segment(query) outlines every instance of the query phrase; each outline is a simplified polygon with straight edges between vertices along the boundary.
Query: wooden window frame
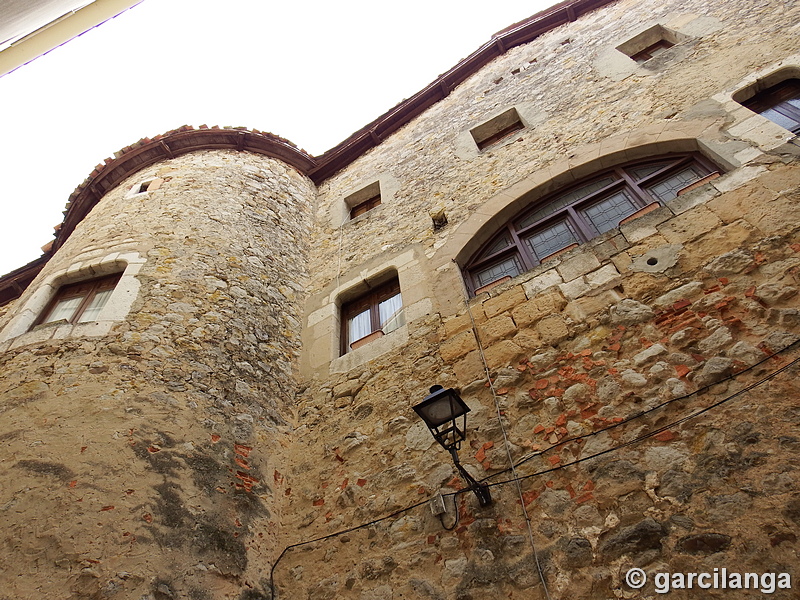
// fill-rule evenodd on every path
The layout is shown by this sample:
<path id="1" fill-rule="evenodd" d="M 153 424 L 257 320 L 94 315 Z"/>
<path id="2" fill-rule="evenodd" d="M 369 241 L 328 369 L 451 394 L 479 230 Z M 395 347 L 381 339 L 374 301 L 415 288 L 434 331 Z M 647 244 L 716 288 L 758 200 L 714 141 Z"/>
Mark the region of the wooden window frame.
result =
<path id="1" fill-rule="evenodd" d="M 659 24 L 655 24 L 615 48 L 639 64 L 644 63 L 668 49 L 692 38 Z"/>
<path id="2" fill-rule="evenodd" d="M 471 295 L 475 294 L 476 290 L 489 288 L 494 281 L 479 281 L 478 272 L 514 257 L 521 274 L 562 253 L 564 249 L 560 249 L 538 259 L 530 249 L 526 239 L 537 232 L 562 221 L 566 221 L 575 234 L 577 244 L 582 244 L 602 235 L 582 211 L 591 206 L 623 190 L 633 206 L 631 213 L 620 220 L 620 224 L 633 215 L 653 210 L 652 204 L 664 204 L 646 189 L 679 172 L 688 166 L 694 166 L 705 178 L 717 172 L 719 167 L 698 153 L 685 153 L 656 156 L 623 164 L 596 172 L 590 176 L 535 201 L 507 221 L 475 252 L 462 270 Z M 580 189 L 605 178 L 611 178 L 611 182 L 558 208 L 536 220 L 520 226 L 529 216 L 573 191 Z M 666 163 L 657 170 L 642 177 L 634 175 L 634 169 Z M 490 254 L 484 255 L 487 250 L 496 245 L 498 249 Z M 498 244 L 504 236 L 510 241 L 506 245 Z"/>
<path id="3" fill-rule="evenodd" d="M 516 108 L 513 107 L 469 131 L 478 148 L 481 152 L 489 148 L 520 131 L 524 130 L 525 126 Z"/>
<path id="4" fill-rule="evenodd" d="M 674 43 L 665 39 L 661 39 L 656 42 L 630 56 L 630 58 L 639 63 L 643 63 L 664 51 L 674 46 Z"/>
<path id="5" fill-rule="evenodd" d="M 341 308 L 341 345 L 340 352 L 342 356 L 351 351 L 352 344 L 381 330 L 379 307 L 381 303 L 401 293 L 398 277 L 394 278 L 374 288 L 368 292 L 354 299 L 343 304 Z M 355 340 L 349 339 L 349 324 L 351 319 L 368 309 L 370 313 L 370 333 Z"/>
<path id="6" fill-rule="evenodd" d="M 771 109 L 796 122 L 796 126 L 788 130 L 800 136 L 800 108 L 788 104 L 790 100 L 800 99 L 800 79 L 791 76 L 755 94 L 751 98 L 741 101 L 742 105 L 755 113 L 762 114 Z"/>
<path id="7" fill-rule="evenodd" d="M 64 285 L 61 286 L 37 319 L 33 323 L 32 327 L 50 322 L 46 321 L 60 301 L 75 298 L 82 298 L 82 300 L 70 318 L 65 320 L 70 324 L 75 324 L 79 322 L 80 318 L 91 303 L 98 292 L 106 291 L 115 289 L 123 273 L 114 274 Z M 51 322 L 59 322 L 60 320 Z"/>
<path id="8" fill-rule="evenodd" d="M 380 193 L 371 197 L 364 201 L 357 204 L 350 209 L 350 220 L 354 219 L 362 215 L 375 208 L 381 204 L 381 196 Z"/>

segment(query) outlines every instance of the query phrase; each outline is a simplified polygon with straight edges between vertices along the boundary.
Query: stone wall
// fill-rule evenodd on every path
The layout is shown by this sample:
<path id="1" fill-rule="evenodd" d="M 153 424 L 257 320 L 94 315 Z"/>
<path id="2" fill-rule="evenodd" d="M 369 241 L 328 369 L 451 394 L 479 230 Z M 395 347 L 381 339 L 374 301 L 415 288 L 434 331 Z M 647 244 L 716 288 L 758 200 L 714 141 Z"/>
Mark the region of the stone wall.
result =
<path id="1" fill-rule="evenodd" d="M 723 192 L 709 185 L 674 204 L 697 204 L 691 209 L 644 217 L 633 227 L 614 232 L 471 300 L 453 316 L 419 318 L 405 345 L 301 393 L 298 443 L 303 457 L 281 484 L 293 503 L 289 512 L 300 543 L 401 511 L 386 521 L 291 550 L 279 565 L 276 578 L 285 598 L 460 598 L 544 597 L 521 510 L 523 502 L 532 522 L 537 552 L 552 598 L 613 598 L 631 592 L 622 577 L 633 565 L 656 572 L 732 570 L 796 574 L 796 528 L 798 524 L 798 473 L 789 456 L 797 444 L 798 304 L 798 165 L 765 156 L 757 176 L 738 188 Z M 475 477 L 495 483 L 513 479 L 508 453 L 519 466 L 520 491 L 511 482 L 494 487 L 494 506 L 481 510 L 471 494 L 458 496 L 461 523 L 449 533 L 424 505 L 405 510 L 443 489 L 452 493 L 462 485 L 441 449 L 410 410 L 433 382 L 458 388 L 469 404 L 469 444 L 460 453 Z M 648 271 L 634 266 L 650 256 L 660 261 Z M 494 391 L 488 387 L 482 355 L 490 372 Z M 775 597 L 792 597 L 793 591 L 777 591 Z M 647 227 L 653 232 L 631 243 Z M 756 196 L 758 209 L 745 209 Z"/>
<path id="2" fill-rule="evenodd" d="M 100 332 L 49 324 L 5 341 L 0 354 L 3 470 L 0 493 L 3 523 L 0 598 L 228 598 L 261 586 L 261 565 L 281 549 L 280 500 L 274 493 L 274 475 L 282 466 L 293 414 L 302 302 L 306 283 L 307 242 L 314 189 L 309 180 L 275 160 L 240 152 L 201 152 L 163 162 L 152 170 L 138 173 L 107 195 L 82 223 L 17 304 L 5 318 L 22 315 L 49 281 L 88 276 L 101 265 L 136 266 L 138 285 L 129 313 Z M 141 181 L 152 181 L 146 193 L 135 193 Z"/>
<path id="3" fill-rule="evenodd" d="M 772 65 L 792 63 L 786 59 L 798 52 L 795 34 L 784 24 L 796 22 L 797 6 L 779 2 L 668 2 L 623 0 L 579 18 L 499 57 L 397 133 L 320 186 L 316 252 L 312 257 L 316 286 L 321 288 L 370 258 L 418 244 L 429 255 L 459 231 L 459 226 L 497 194 L 523 195 L 515 186 L 534 176 L 541 185 L 567 170 L 582 175 L 578 167 L 618 151 L 677 138 L 703 139 L 706 152 L 730 166 L 740 166 L 757 155 L 760 145 L 775 146 L 792 136 L 759 118 L 760 132 L 753 131 L 753 113 L 720 97 L 738 90 L 740 83 Z M 659 60 L 641 67 L 614 48 L 657 22 L 693 38 Z M 469 130 L 512 106 L 518 106 L 529 128 L 485 152 L 461 150 Z M 391 203 L 372 211 L 369 217 L 342 224 L 339 206 L 346 196 L 382 177 L 396 182 Z M 449 225 L 433 234 L 429 211 L 444 209 Z M 741 132 L 735 126 L 749 123 Z"/>
<path id="4" fill-rule="evenodd" d="M 5 524 L 0 597 L 326 599 L 636 598 L 623 579 L 629 567 L 642 567 L 652 579 L 642 593 L 652 596 L 655 573 L 715 569 L 797 575 L 798 473 L 789 454 L 797 449 L 797 400 L 800 150 L 792 134 L 732 101 L 731 95 L 781 67 L 800 65 L 796 36 L 797 6 L 782 2 L 620 0 L 507 52 L 381 144 L 314 189 L 309 180 L 274 160 L 236 152 L 196 152 L 138 173 L 105 197 L 21 297 L 0 315 L 0 429 L 7 472 L 0 476 L 0 503 Z M 718 165 L 720 177 L 472 299 L 467 295 L 460 269 L 497 227 L 532 201 L 599 170 L 639 158 L 691 150 Z M 412 409 L 434 383 L 458 389 L 471 408 L 461 459 L 473 476 L 492 485 L 493 505 L 481 508 Z M 406 324 L 370 344 L 339 357 L 340 304 L 391 274 L 400 280 Z M 98 273 L 124 270 L 125 284 L 96 324 L 28 328 L 58 285 Z M 659 23 L 683 41 L 641 66 L 615 48 Z M 526 129 L 482 152 L 471 141 L 470 130 L 514 106 Z M 349 221 L 346 198 L 379 181 L 383 204 Z M 448 513 L 434 516 L 427 502 L 441 490 Z M 771 597 L 793 598 L 793 590 L 777 590 Z"/>
<path id="5" fill-rule="evenodd" d="M 785 456 L 797 442 L 796 374 L 798 238 L 798 147 L 788 132 L 733 102 L 730 95 L 780 67 L 799 63 L 795 35 L 784 25 L 797 19 L 797 7 L 778 2 L 621 2 L 589 14 L 497 59 L 396 134 L 320 186 L 302 364 L 305 386 L 299 397 L 298 461 L 282 481 L 298 539 L 274 571 L 281 598 L 546 598 L 536 564 L 538 557 L 551 598 L 610 598 L 636 595 L 623 579 L 628 568 L 641 565 L 652 577 L 655 572 L 730 569 L 796 573 L 797 473 Z M 476 298 L 467 300 L 459 269 L 498 226 L 530 202 L 605 167 L 648 156 L 699 151 L 719 167 L 722 177 Z M 481 510 L 470 493 L 456 496 L 461 519 L 451 532 L 422 503 L 442 488 L 451 494 L 461 485 L 446 455 L 410 410 L 434 383 L 458 388 L 471 407 L 468 444 L 460 453 L 476 477 L 498 482 L 514 479 L 511 462 L 521 482 L 496 485 L 493 506 Z M 405 329 L 339 358 L 337 304 L 353 289 L 389 268 L 397 271 L 408 316 Z M 657 23 L 688 37 L 661 57 L 639 66 L 615 47 Z M 469 130 L 515 105 L 527 128 L 483 153 L 470 146 Z M 343 198 L 376 181 L 390 183 L 387 201 L 362 217 L 343 223 Z M 790 368 L 738 397 L 733 394 L 790 363 Z M 723 404 L 685 422 L 681 419 L 729 397 Z M 448 224 L 434 229 L 432 215 L 443 210 Z M 531 521 L 532 545 L 522 505 Z"/>

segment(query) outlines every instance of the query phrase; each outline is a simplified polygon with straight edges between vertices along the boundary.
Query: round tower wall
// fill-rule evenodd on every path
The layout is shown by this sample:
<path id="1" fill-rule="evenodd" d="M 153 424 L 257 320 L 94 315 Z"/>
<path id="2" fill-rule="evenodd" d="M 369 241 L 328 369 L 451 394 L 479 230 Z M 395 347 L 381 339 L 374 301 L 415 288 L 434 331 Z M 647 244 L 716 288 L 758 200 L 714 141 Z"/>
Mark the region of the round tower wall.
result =
<path id="1" fill-rule="evenodd" d="M 236 598 L 244 590 L 261 589 L 261 572 L 283 545 L 277 523 L 281 499 L 272 495 L 272 480 L 281 476 L 281 453 L 290 436 L 306 271 L 309 223 L 315 191 L 309 179 L 282 163 L 260 155 L 230 151 L 203 151 L 168 160 L 135 174 L 105 196 L 88 215 L 0 323 L 0 433 L 4 470 L 0 477 L 0 506 L 6 507 L 0 569 L 3 591 L 10 596 L 93 598 L 123 590 L 122 597 Z M 95 320 L 74 324 L 63 321 L 37 325 L 37 319 L 61 288 L 115 274 L 120 278 Z"/>

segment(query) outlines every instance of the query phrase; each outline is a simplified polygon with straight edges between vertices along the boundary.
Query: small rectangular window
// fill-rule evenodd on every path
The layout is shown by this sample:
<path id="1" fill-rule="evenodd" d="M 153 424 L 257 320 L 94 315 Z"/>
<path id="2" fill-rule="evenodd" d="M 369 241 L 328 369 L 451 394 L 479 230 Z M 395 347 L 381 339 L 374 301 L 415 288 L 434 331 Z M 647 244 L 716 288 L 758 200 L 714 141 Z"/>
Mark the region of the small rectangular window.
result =
<path id="1" fill-rule="evenodd" d="M 381 204 L 381 196 L 378 194 L 352 207 L 350 213 L 350 218 L 353 219 L 375 208 Z"/>
<path id="2" fill-rule="evenodd" d="M 380 182 L 375 180 L 375 182 L 345 197 L 344 203 L 349 213 L 349 218 L 352 220 L 378 207 L 382 202 Z"/>
<path id="3" fill-rule="evenodd" d="M 342 346 L 341 353 L 344 354 L 364 343 L 372 336 L 377 337 L 391 332 L 405 324 L 399 281 L 396 278 L 375 288 L 369 292 L 343 305 L 341 310 L 342 318 Z"/>
<path id="4" fill-rule="evenodd" d="M 667 40 L 662 39 L 629 57 L 638 63 L 642 63 L 652 58 L 665 50 L 674 46 L 675 45 Z"/>
<path id="5" fill-rule="evenodd" d="M 473 138 L 479 149 L 483 150 L 491 146 L 525 128 L 516 109 L 512 108 L 475 128 L 470 131 Z"/>
<path id="6" fill-rule="evenodd" d="M 688 39 L 689 37 L 658 24 L 644 31 L 615 48 L 638 63 L 643 63 L 660 54 L 679 43 Z"/>
<path id="7" fill-rule="evenodd" d="M 65 321 L 72 324 L 95 321 L 102 309 L 108 301 L 120 277 L 120 273 L 67 285 L 61 287 L 35 324 L 37 325 L 59 321 Z"/>

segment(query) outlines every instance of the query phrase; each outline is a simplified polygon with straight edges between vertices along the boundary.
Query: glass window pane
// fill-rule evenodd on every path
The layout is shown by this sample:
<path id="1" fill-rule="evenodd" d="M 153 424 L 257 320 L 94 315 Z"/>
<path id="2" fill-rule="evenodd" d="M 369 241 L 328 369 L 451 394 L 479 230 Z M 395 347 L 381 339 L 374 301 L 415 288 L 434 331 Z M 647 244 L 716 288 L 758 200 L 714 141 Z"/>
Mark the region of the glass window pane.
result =
<path id="1" fill-rule="evenodd" d="M 584 215 L 594 227 L 599 235 L 617 227 L 622 219 L 632 214 L 636 211 L 636 207 L 628 196 L 623 190 L 590 206 L 582 211 Z"/>
<path id="2" fill-rule="evenodd" d="M 761 114 L 763 116 L 784 128 L 789 130 L 793 130 L 799 125 L 800 121 L 782 113 L 779 109 L 773 108 L 764 110 Z"/>
<path id="3" fill-rule="evenodd" d="M 670 200 L 676 197 L 679 190 L 702 178 L 705 174 L 695 166 L 689 166 L 673 174 L 654 185 L 647 188 L 647 191 L 657 199 L 663 202 Z"/>
<path id="4" fill-rule="evenodd" d="M 614 182 L 617 178 L 609 176 L 595 181 L 589 184 L 562 195 L 549 202 L 544 206 L 524 217 L 517 225 L 517 230 L 521 230 L 562 209 L 599 190 Z"/>
<path id="5" fill-rule="evenodd" d="M 81 303 L 84 297 L 74 297 L 59 301 L 48 316 L 43 322 L 47 323 L 63 320 L 70 320 Z"/>
<path id="6" fill-rule="evenodd" d="M 639 167 L 626 170 L 637 182 L 652 174 L 664 168 L 670 164 L 670 162 L 663 162 Z"/>
<path id="7" fill-rule="evenodd" d="M 95 321 L 101 310 L 104 307 L 111 295 L 113 290 L 104 290 L 96 293 L 93 299 L 81 315 L 78 321 L 80 323 Z"/>
<path id="8" fill-rule="evenodd" d="M 404 316 L 402 308 L 402 302 L 401 295 L 398 294 L 378 304 L 381 327 L 384 333 L 388 333 L 405 324 Z"/>
<path id="9" fill-rule="evenodd" d="M 348 340 L 348 344 L 368 335 L 372 332 L 371 327 L 370 310 L 368 309 L 351 318 L 348 323 L 348 329 L 349 335 Z"/>
<path id="10" fill-rule="evenodd" d="M 506 232 L 505 234 L 496 240 L 483 252 L 479 255 L 478 259 L 483 258 L 490 256 L 499 251 L 511 245 L 510 235 Z"/>
<path id="11" fill-rule="evenodd" d="M 769 119 L 784 128 L 796 133 L 800 130 L 800 91 L 800 79 L 790 78 L 757 93 L 751 98 L 743 102 L 743 105 Z"/>
<path id="12" fill-rule="evenodd" d="M 532 252 L 536 257 L 539 260 L 578 241 L 574 233 L 569 225 L 566 221 L 562 221 L 537 232 L 525 239 Z"/>
<path id="13" fill-rule="evenodd" d="M 512 256 L 491 266 L 478 271 L 474 274 L 477 281 L 477 287 L 482 287 L 505 276 L 509 276 L 513 277 L 521 273 L 521 269 L 516 256 Z"/>

